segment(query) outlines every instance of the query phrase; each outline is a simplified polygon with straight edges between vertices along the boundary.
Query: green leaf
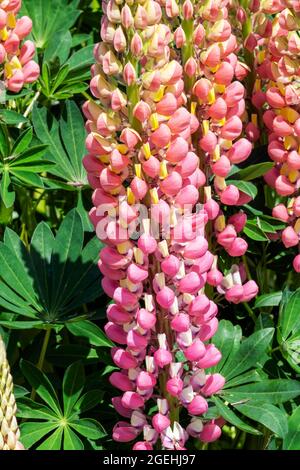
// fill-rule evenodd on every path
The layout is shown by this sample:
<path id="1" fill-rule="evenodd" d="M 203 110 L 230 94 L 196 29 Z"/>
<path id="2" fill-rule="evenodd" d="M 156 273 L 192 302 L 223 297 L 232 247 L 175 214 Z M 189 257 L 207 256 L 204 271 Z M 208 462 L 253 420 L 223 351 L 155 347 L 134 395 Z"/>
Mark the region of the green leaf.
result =
<path id="1" fill-rule="evenodd" d="M 234 405 L 236 409 L 249 418 L 262 424 L 269 429 L 279 437 L 283 439 L 288 430 L 287 419 L 286 414 L 282 410 L 275 406 L 268 403 L 259 402 L 255 403 L 248 403 L 244 404 Z"/>
<path id="2" fill-rule="evenodd" d="M 64 436 L 63 449 L 66 450 L 84 450 L 84 446 L 81 440 L 77 435 L 77 434 L 72 431 L 69 427 L 65 427 L 64 430 Z"/>
<path id="3" fill-rule="evenodd" d="M 56 393 L 52 385 L 48 379 L 45 374 L 44 374 L 32 364 L 26 360 L 22 359 L 20 363 L 21 370 L 26 378 L 30 384 L 36 391 L 36 392 L 58 416 L 62 416 L 62 412 L 60 406 Z"/>
<path id="4" fill-rule="evenodd" d="M 292 399 L 300 395 L 300 382 L 298 381 L 287 379 L 270 379 L 259 382 L 245 385 L 227 390 L 221 392 L 224 399 L 231 403 L 234 403 L 242 400 L 253 402 L 261 401 L 273 404 L 283 403 Z"/>
<path id="5" fill-rule="evenodd" d="M 283 450 L 300 450 L 300 406 L 299 406 L 288 419 L 288 432 L 285 437 L 283 443 Z"/>
<path id="6" fill-rule="evenodd" d="M 299 331 L 300 327 L 300 317 L 299 313 L 300 309 L 300 288 L 293 293 L 282 309 L 280 313 L 279 320 L 279 329 L 283 340 L 286 340 L 292 332 L 295 333 Z"/>
<path id="7" fill-rule="evenodd" d="M 10 147 L 9 138 L 6 126 L 0 123 L 0 156 L 4 158 L 5 157 L 9 156 L 10 151 Z"/>
<path id="8" fill-rule="evenodd" d="M 83 413 L 93 408 L 97 405 L 98 405 L 103 395 L 103 391 L 101 390 L 91 390 L 80 397 L 78 401 L 76 403 L 73 408 L 73 412 L 76 413 Z"/>
<path id="9" fill-rule="evenodd" d="M 57 428 L 57 424 L 46 422 L 38 422 L 40 423 L 32 422 L 25 422 L 20 425 L 20 429 L 22 436 L 22 443 L 26 449 L 31 448 L 34 444 L 42 439 L 45 435 Z"/>
<path id="10" fill-rule="evenodd" d="M 9 175 L 9 171 L 5 170 L 4 170 L 2 174 L 2 176 L 0 186 L 0 192 L 1 198 L 6 208 L 9 208 L 13 206 L 15 199 L 15 193 L 11 188 L 11 180 Z"/>
<path id="11" fill-rule="evenodd" d="M 59 177 L 71 184 L 70 189 L 76 190 L 79 186 L 83 186 L 87 184 L 87 177 L 82 162 L 85 152 L 84 144 L 86 133 L 84 129 L 83 120 L 80 111 L 74 103 L 68 102 L 66 105 L 66 111 L 59 123 L 53 115 L 49 114 L 45 108 L 34 107 L 32 117 L 35 131 L 38 137 L 44 144 L 48 144 L 49 148 L 45 157 L 57 164 L 54 167 L 49 169 L 49 173 Z"/>
<path id="12" fill-rule="evenodd" d="M 93 64 L 94 60 L 93 55 L 94 45 L 89 45 L 89 46 L 82 48 L 78 51 L 74 53 L 66 63 L 70 68 L 70 72 L 73 72 L 78 70 L 79 69 L 87 68 L 91 66 Z"/>
<path id="13" fill-rule="evenodd" d="M 219 327 L 214 337 L 213 341 L 215 345 L 222 353 L 222 358 L 220 362 L 216 366 L 211 369 L 214 372 L 219 372 L 223 370 L 224 366 L 226 367 L 226 363 L 230 356 L 235 353 L 238 349 L 240 345 L 241 335 L 241 329 L 238 325 L 234 326 L 230 321 L 224 320 L 220 320 Z"/>
<path id="14" fill-rule="evenodd" d="M 50 277 L 50 267 L 51 255 L 55 239 L 50 228 L 46 223 L 42 222 L 36 228 L 33 234 L 31 242 L 31 256 L 38 288 L 40 301 L 47 311 L 50 300 L 50 293 L 49 289 Z"/>
<path id="15" fill-rule="evenodd" d="M 65 367 L 66 365 L 74 362 L 75 361 L 81 360 L 85 363 L 100 363 L 103 359 L 103 353 L 93 348 L 80 345 L 71 344 L 71 345 L 58 346 L 53 350 L 51 351 L 49 355 L 53 364 Z"/>
<path id="16" fill-rule="evenodd" d="M 219 412 L 224 419 L 231 424 L 244 431 L 251 434 L 256 435 L 260 435 L 261 433 L 257 430 L 251 426 L 242 421 L 228 406 L 226 406 L 222 400 L 216 396 L 215 395 L 212 399 L 213 401 L 216 405 Z"/>
<path id="17" fill-rule="evenodd" d="M 85 338 L 89 341 L 90 344 L 95 346 L 102 347 L 113 347 L 114 345 L 106 336 L 99 327 L 90 321 L 86 320 L 82 321 L 65 323 L 67 328 L 73 335 Z"/>
<path id="18" fill-rule="evenodd" d="M 66 101 L 66 111 L 61 121 L 60 126 L 62 139 L 69 155 L 72 155 L 72 159 L 73 167 L 77 175 L 81 175 L 81 180 L 84 180 L 85 176 L 85 172 L 84 168 L 82 164 L 82 158 L 85 153 L 85 144 L 86 132 L 84 126 L 84 122 L 80 111 L 75 103 L 71 101 Z"/>
<path id="19" fill-rule="evenodd" d="M 232 388 L 236 386 L 245 384 L 246 383 L 250 383 L 263 380 L 262 379 L 262 378 L 258 372 L 257 370 L 251 370 L 249 371 L 232 378 L 225 382 L 224 389 L 228 388 Z"/>
<path id="20" fill-rule="evenodd" d="M 55 430 L 55 432 L 50 435 L 46 440 L 44 440 L 40 446 L 38 446 L 37 450 L 61 450 L 61 446 L 63 431 L 63 427 L 60 427 Z"/>
<path id="21" fill-rule="evenodd" d="M 10 110 L 6 109 L 1 109 L 0 112 L 0 119 L 6 123 L 8 125 L 14 126 L 20 124 L 24 124 L 28 122 L 28 119 L 15 111 Z"/>
<path id="22" fill-rule="evenodd" d="M 69 55 L 72 43 L 72 37 L 70 32 L 64 28 L 60 31 L 59 31 L 51 38 L 45 51 L 43 59 L 49 62 L 54 61 L 58 57 L 60 64 L 63 64 L 67 59 Z"/>
<path id="23" fill-rule="evenodd" d="M 233 184 L 235 186 L 242 192 L 250 196 L 251 196 L 252 199 L 255 199 L 256 196 L 258 191 L 256 186 L 252 183 L 244 181 L 234 180 L 227 180 L 226 182 L 229 186 L 229 184 Z"/>
<path id="24" fill-rule="evenodd" d="M 274 292 L 269 294 L 265 294 L 261 295 L 256 298 L 254 308 L 259 308 L 273 306 L 277 306 L 280 304 L 282 297 L 282 291 L 277 291 L 279 292 Z"/>
<path id="25" fill-rule="evenodd" d="M 264 162 L 259 164 L 251 165 L 247 166 L 247 168 L 239 170 L 238 172 L 234 174 L 234 178 L 238 178 L 240 180 L 245 181 L 249 181 L 262 176 L 274 167 L 274 163 L 270 162 Z"/>
<path id="26" fill-rule="evenodd" d="M 32 172 L 26 172 L 22 171 L 19 169 L 15 169 L 12 173 L 12 180 L 13 180 L 15 184 L 22 182 L 21 186 L 23 187 L 24 183 L 30 187 L 39 188 L 43 189 L 44 187 L 43 181 L 41 177 L 39 175 Z"/>
<path id="27" fill-rule="evenodd" d="M 83 366 L 81 362 L 76 362 L 68 367 L 65 373 L 63 381 L 63 392 L 64 412 L 64 416 L 68 417 L 72 411 L 75 404 L 80 396 L 84 386 L 85 375 Z"/>
<path id="28" fill-rule="evenodd" d="M 52 269 L 52 283 L 51 300 L 50 300 L 52 309 L 55 310 L 63 299 L 68 290 L 68 286 L 72 284 L 74 279 L 77 275 L 75 264 L 78 260 L 82 251 L 83 241 L 83 231 L 82 222 L 80 217 L 76 210 L 72 210 L 67 215 L 63 221 L 58 231 L 56 236 L 51 259 Z"/>
<path id="29" fill-rule="evenodd" d="M 30 127 L 20 134 L 20 135 L 17 140 L 16 140 L 12 149 L 12 155 L 16 156 L 27 150 L 32 140 L 33 136 L 33 131 L 32 127 Z"/>
<path id="30" fill-rule="evenodd" d="M 5 282 L 10 286 L 21 296 L 29 302 L 36 308 L 39 308 L 36 298 L 36 294 L 33 287 L 32 279 L 28 275 L 22 263 L 16 258 L 14 254 L 4 243 L 0 243 L 0 275 Z M 1 280 L 0 282 L 0 292 L 1 290 Z"/>
<path id="31" fill-rule="evenodd" d="M 238 351 L 234 354 L 232 354 L 226 364 L 226 370 L 221 371 L 225 374 L 226 380 L 228 380 L 248 370 L 257 365 L 270 343 L 272 339 L 274 332 L 274 328 L 265 328 L 267 329 L 260 330 L 254 333 L 248 338 L 243 341 Z"/>
<path id="32" fill-rule="evenodd" d="M 68 0 L 53 0 L 46 2 L 43 0 L 26 0 L 26 2 L 24 1 L 22 6 L 21 13 L 28 16 L 32 19 L 33 23 L 32 35 L 38 48 L 45 48 L 51 39 L 56 36 L 58 31 L 70 29 L 75 23 L 81 11 L 77 10 L 78 2 L 68 2 Z"/>
<path id="33" fill-rule="evenodd" d="M 102 438 L 106 435 L 106 433 L 102 426 L 96 421 L 92 419 L 81 419 L 79 420 L 73 420 L 70 422 L 70 426 L 76 431 L 83 436 L 94 440 Z"/>
<path id="34" fill-rule="evenodd" d="M 248 220 L 243 230 L 246 235 L 253 240 L 258 241 L 268 241 L 268 238 L 262 230 L 255 221 L 251 220 Z"/>
<path id="35" fill-rule="evenodd" d="M 50 408 L 44 405 L 35 402 L 29 398 L 25 397 L 19 399 L 17 403 L 18 407 L 17 415 L 22 418 L 29 419 L 38 419 L 50 421 L 57 421 L 58 417 L 57 414 L 53 412 Z"/>

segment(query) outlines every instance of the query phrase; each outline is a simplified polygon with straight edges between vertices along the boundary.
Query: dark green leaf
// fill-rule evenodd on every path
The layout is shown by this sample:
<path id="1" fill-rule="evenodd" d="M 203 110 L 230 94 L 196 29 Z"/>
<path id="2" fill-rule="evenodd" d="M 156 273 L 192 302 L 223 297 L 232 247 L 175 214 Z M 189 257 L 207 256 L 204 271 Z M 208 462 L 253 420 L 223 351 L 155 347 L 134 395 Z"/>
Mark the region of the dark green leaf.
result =
<path id="1" fill-rule="evenodd" d="M 228 402 L 232 403 L 244 400 L 248 403 L 248 399 L 251 403 L 254 401 L 261 401 L 273 404 L 283 403 L 300 395 L 300 382 L 298 381 L 287 379 L 271 379 L 269 380 L 264 380 L 260 382 L 245 385 L 227 390 L 222 391 L 222 395 Z"/>
<path id="2" fill-rule="evenodd" d="M 243 169 L 238 171 L 234 176 L 236 178 L 243 181 L 249 181 L 262 176 L 266 173 L 272 168 L 274 167 L 274 163 L 270 162 L 265 162 L 257 164 L 253 165 L 250 165 Z"/>
<path id="3" fill-rule="evenodd" d="M 297 332 L 300 328 L 300 314 L 299 316 L 300 308 L 300 287 L 292 295 L 284 306 L 280 313 L 279 322 L 279 327 L 283 340 L 287 339 L 289 335 L 293 332 Z"/>
<path id="4" fill-rule="evenodd" d="M 216 396 L 215 397 L 214 395 L 213 400 L 216 405 L 219 412 L 224 419 L 231 424 L 244 431 L 248 433 L 256 435 L 260 435 L 261 433 L 257 430 L 251 426 L 242 421 L 234 412 L 234 411 L 229 408 L 229 406 L 226 406 L 222 400 Z"/>
<path id="5" fill-rule="evenodd" d="M 234 180 L 229 180 L 228 179 L 227 184 L 232 184 L 237 187 L 240 191 L 250 196 L 251 196 L 252 199 L 255 199 L 257 192 L 258 191 L 256 186 L 252 183 L 244 181 Z"/>
<path id="6" fill-rule="evenodd" d="M 28 149 L 33 137 L 33 131 L 32 127 L 30 127 L 20 134 L 20 135 L 17 140 L 16 140 L 12 149 L 12 155 L 16 156 Z"/>
<path id="7" fill-rule="evenodd" d="M 65 373 L 63 381 L 63 392 L 64 412 L 64 416 L 67 417 L 70 415 L 75 404 L 80 396 L 84 386 L 85 375 L 83 366 L 81 362 L 76 362 L 68 367 Z"/>
<path id="8" fill-rule="evenodd" d="M 15 192 L 12 190 L 11 185 L 11 181 L 9 173 L 9 171 L 5 170 L 4 170 L 2 174 L 1 182 L 0 187 L 0 192 L 1 198 L 6 208 L 9 208 L 13 206 L 15 199 Z"/>
<path id="9" fill-rule="evenodd" d="M 254 333 L 248 338 L 243 341 L 238 351 L 234 354 L 232 354 L 226 364 L 226 369 L 223 369 L 222 373 L 224 373 L 227 380 L 247 371 L 256 365 L 261 359 L 263 355 L 270 343 L 272 339 L 274 332 L 273 328 L 266 329 L 260 330 Z"/>
<path id="10" fill-rule="evenodd" d="M 62 413 L 56 393 L 52 385 L 46 376 L 39 369 L 29 362 L 22 359 L 20 363 L 21 370 L 31 386 L 35 389 L 37 393 L 58 416 L 62 416 Z"/>
<path id="11" fill-rule="evenodd" d="M 269 429 L 279 437 L 283 439 L 288 430 L 287 419 L 286 414 L 281 410 L 277 407 L 271 404 L 267 403 L 260 402 L 254 403 L 250 403 L 235 405 L 236 409 L 249 418 L 262 424 Z"/>
<path id="12" fill-rule="evenodd" d="M 300 406 L 299 406 L 288 419 L 288 432 L 284 439 L 283 444 L 283 450 L 300 450 Z"/>
<path id="13" fill-rule="evenodd" d="M 85 321 L 66 323 L 66 326 L 70 332 L 76 336 L 85 337 L 89 342 L 92 345 L 100 347 L 113 347 L 114 345 L 106 336 L 99 327 L 90 321 L 84 320 Z"/>
<path id="14" fill-rule="evenodd" d="M 6 123 L 7 125 L 11 125 L 12 126 L 20 124 L 24 124 L 28 122 L 28 119 L 15 111 L 10 110 L 6 109 L 1 109 L 0 112 L 0 119 Z"/>

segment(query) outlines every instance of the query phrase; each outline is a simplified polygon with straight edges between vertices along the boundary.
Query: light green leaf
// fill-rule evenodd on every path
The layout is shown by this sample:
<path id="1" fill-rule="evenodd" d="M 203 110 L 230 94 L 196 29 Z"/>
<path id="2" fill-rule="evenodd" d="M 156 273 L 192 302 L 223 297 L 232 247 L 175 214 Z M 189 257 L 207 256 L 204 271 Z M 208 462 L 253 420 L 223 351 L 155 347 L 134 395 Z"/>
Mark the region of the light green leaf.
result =
<path id="1" fill-rule="evenodd" d="M 34 444 L 42 439 L 45 435 L 57 428 L 57 424 L 46 422 L 38 422 L 40 423 L 32 422 L 25 422 L 20 425 L 20 429 L 22 437 L 22 443 L 26 449 L 31 448 Z"/>
<path id="2" fill-rule="evenodd" d="M 282 291 L 277 291 L 279 292 L 274 292 L 269 294 L 265 294 L 261 295 L 256 298 L 254 308 L 259 308 L 273 306 L 277 306 L 280 304 L 282 297 Z"/>
<path id="3" fill-rule="evenodd" d="M 69 427 L 65 427 L 64 430 L 64 436 L 63 449 L 66 450 L 84 450 L 84 446 L 81 440 L 77 435 L 77 434 L 72 431 Z"/>
<path id="4" fill-rule="evenodd" d="M 55 430 L 55 432 L 50 435 L 46 440 L 44 440 L 40 446 L 38 446 L 37 450 L 61 450 L 61 446 L 63 431 L 63 427 L 60 427 Z"/>
<path id="5" fill-rule="evenodd" d="M 29 398 L 25 397 L 19 399 L 17 404 L 18 408 L 17 415 L 22 418 L 29 419 L 38 419 L 50 421 L 54 421 L 56 422 L 59 417 L 55 412 L 48 407 L 39 403 L 35 402 Z"/>
<path id="6" fill-rule="evenodd" d="M 83 436 L 94 440 L 102 438 L 106 435 L 106 433 L 102 426 L 96 421 L 92 419 L 81 419 L 79 420 L 73 420 L 70 422 L 70 426 L 76 431 Z"/>
<path id="7" fill-rule="evenodd" d="M 268 241 L 268 238 L 262 230 L 258 225 L 256 221 L 252 220 L 248 220 L 243 230 L 246 235 L 253 240 L 258 241 Z"/>

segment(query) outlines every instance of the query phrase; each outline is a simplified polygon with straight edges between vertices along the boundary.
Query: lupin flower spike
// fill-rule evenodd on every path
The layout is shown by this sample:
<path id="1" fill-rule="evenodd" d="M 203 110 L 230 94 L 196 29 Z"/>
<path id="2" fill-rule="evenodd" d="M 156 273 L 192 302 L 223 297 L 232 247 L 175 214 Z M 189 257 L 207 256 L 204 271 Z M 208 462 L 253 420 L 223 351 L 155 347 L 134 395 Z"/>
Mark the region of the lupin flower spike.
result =
<path id="1" fill-rule="evenodd" d="M 16 418 L 16 404 L 13 392 L 13 382 L 9 365 L 7 360 L 5 346 L 0 335 L 0 450 L 24 450 L 24 448 L 20 441 L 20 433 Z"/>
<path id="2" fill-rule="evenodd" d="M 248 197 L 234 186 L 227 185 L 225 179 L 232 165 L 245 160 L 251 152 L 252 144 L 243 136 L 244 88 L 234 77 L 237 63 L 237 43 L 227 19 L 226 2 L 216 1 L 213 6 L 186 0 L 147 0 L 139 2 L 121 2 L 111 0 L 102 2 L 104 14 L 101 25 L 101 43 L 95 46 L 96 66 L 92 68 L 91 91 L 96 101 L 87 101 L 83 108 L 89 131 L 87 142 L 88 155 L 83 159 L 90 184 L 94 191 L 90 217 L 98 236 L 107 245 L 100 253 L 99 267 L 103 275 L 102 285 L 105 292 L 115 302 L 107 308 L 108 323 L 105 328 L 107 336 L 118 345 L 112 349 L 113 362 L 122 370 L 111 374 L 110 381 L 120 392 L 111 401 L 122 418 L 114 427 L 113 438 L 120 442 L 136 441 L 133 448 L 137 450 L 152 449 L 159 439 L 163 449 L 184 449 L 189 436 L 210 443 L 221 435 L 221 428 L 205 417 L 208 407 L 208 397 L 220 391 L 225 381 L 221 375 L 205 372 L 221 360 L 221 352 L 210 342 L 218 328 L 218 307 L 206 293 L 206 285 L 216 288 L 232 301 L 237 299 L 227 294 L 228 289 L 217 266 L 218 258 L 210 250 L 212 235 L 231 256 L 237 257 L 245 253 L 246 242 L 238 236 L 247 221 L 242 211 L 226 221 L 220 206 L 244 204 Z M 248 301 L 258 292 L 254 282 L 250 287 L 241 287 L 240 301 Z M 155 395 L 158 411 L 149 417 L 145 413 L 145 406 Z M 185 430 L 180 421 L 183 407 L 191 418 Z M 173 50 L 173 33 L 176 46 L 180 52 Z"/>

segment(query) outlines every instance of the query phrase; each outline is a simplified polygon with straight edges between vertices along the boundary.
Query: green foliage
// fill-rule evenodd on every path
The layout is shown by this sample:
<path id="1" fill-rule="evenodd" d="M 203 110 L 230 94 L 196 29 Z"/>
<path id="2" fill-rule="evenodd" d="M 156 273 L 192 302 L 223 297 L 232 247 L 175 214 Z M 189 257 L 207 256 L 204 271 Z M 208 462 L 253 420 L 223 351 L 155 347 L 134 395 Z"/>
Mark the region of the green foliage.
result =
<path id="1" fill-rule="evenodd" d="M 76 362 L 69 366 L 64 374 L 62 386 L 62 402 L 60 402 L 55 389 L 45 374 L 28 361 L 21 360 L 21 369 L 30 386 L 34 389 L 41 402 L 35 402 L 31 398 L 23 397 L 18 400 L 18 416 L 27 420 L 21 426 L 21 430 L 25 447 L 40 450 L 84 450 L 84 441 L 102 439 L 106 434 L 100 423 L 93 419 L 85 418 L 80 415 L 95 407 L 100 400 L 102 394 L 101 390 L 94 390 L 84 393 L 85 375 L 83 366 L 80 362 Z"/>
<path id="2" fill-rule="evenodd" d="M 56 325 L 78 317 L 82 305 L 92 301 L 101 295 L 101 287 L 99 281 L 99 272 L 95 264 L 98 256 L 100 244 L 96 237 L 84 246 L 84 233 L 81 219 L 77 211 L 73 210 L 64 219 L 55 237 L 48 225 L 42 222 L 38 225 L 33 234 L 29 252 L 15 232 L 7 228 L 4 237 L 4 241 L 0 243 L 0 305 L 5 309 L 5 313 L 0 314 L 0 324 L 10 328 L 41 328 L 46 325 Z"/>

